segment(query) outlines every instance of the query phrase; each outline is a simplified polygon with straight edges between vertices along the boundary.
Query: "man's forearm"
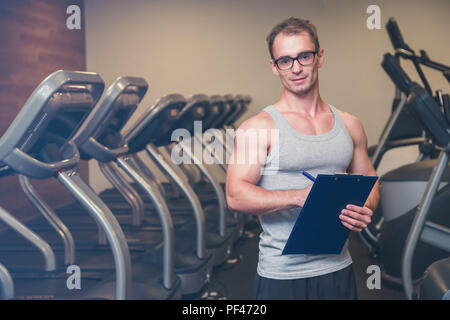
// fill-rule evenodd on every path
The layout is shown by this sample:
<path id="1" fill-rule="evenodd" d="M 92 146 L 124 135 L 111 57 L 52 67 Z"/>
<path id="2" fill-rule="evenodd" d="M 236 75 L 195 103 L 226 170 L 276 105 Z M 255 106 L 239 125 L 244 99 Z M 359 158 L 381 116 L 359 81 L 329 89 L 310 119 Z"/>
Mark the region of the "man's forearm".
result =
<path id="1" fill-rule="evenodd" d="M 379 186 L 379 182 L 377 182 L 374 187 L 366 201 L 365 206 L 371 209 L 373 213 L 374 212 L 375 212 L 378 206 L 380 197 Z"/>
<path id="2" fill-rule="evenodd" d="M 279 211 L 303 206 L 311 187 L 299 190 L 267 190 L 261 187 L 248 183 L 242 182 L 237 185 L 227 188 L 227 202 L 230 209 L 235 211 L 257 215 L 264 215 Z"/>

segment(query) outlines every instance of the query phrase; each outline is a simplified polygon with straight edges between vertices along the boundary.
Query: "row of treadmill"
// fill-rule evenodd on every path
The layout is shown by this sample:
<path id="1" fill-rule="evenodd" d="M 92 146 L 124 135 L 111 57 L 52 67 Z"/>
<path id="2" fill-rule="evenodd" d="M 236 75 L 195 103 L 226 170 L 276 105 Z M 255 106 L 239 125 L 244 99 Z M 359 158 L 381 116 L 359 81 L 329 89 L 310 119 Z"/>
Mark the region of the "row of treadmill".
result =
<path id="1" fill-rule="evenodd" d="M 1 297 L 8 299 L 177 299 L 198 293 L 213 276 L 214 268 L 226 262 L 240 236 L 249 217 L 228 211 L 224 194 L 225 158 L 231 151 L 226 131 L 246 109 L 251 100 L 249 96 L 238 95 L 210 96 L 199 94 L 188 99 L 178 94 L 165 95 L 145 111 L 128 130 L 123 129 L 145 95 L 148 86 L 144 78 L 120 77 L 104 92 L 104 82 L 98 74 L 60 70 L 48 76 L 34 91 L 0 140 L 1 176 L 16 174 L 27 197 L 41 214 L 26 225 L 0 207 L 0 220 L 10 228 L 0 235 L 0 258 L 3 264 L 0 269 Z M 44 200 L 31 183 L 31 179 L 55 179 L 74 196 L 77 201 L 54 210 Z M 97 194 L 79 175 L 77 168 L 79 161 L 97 160 L 101 171 L 114 187 Z M 199 158 L 198 149 L 218 161 L 209 164 Z M 172 160 L 175 153 L 183 157 L 183 163 L 175 164 Z M 204 133 L 213 128 L 214 140 L 206 139 Z M 156 172 L 163 173 L 165 179 L 161 181 Z M 172 136 L 176 129 L 182 133 L 177 137 Z M 199 123 L 202 131 L 197 129 Z"/>

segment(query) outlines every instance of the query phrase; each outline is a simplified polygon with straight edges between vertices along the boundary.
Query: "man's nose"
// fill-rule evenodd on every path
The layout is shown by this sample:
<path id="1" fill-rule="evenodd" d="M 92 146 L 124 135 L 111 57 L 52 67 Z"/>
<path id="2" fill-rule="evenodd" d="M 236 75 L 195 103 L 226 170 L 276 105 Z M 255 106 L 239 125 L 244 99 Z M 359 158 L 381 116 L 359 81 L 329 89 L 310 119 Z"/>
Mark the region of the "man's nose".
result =
<path id="1" fill-rule="evenodd" d="M 303 67 L 296 58 L 293 63 L 292 69 L 291 67 L 292 72 L 296 73 L 300 73 L 302 71 Z"/>

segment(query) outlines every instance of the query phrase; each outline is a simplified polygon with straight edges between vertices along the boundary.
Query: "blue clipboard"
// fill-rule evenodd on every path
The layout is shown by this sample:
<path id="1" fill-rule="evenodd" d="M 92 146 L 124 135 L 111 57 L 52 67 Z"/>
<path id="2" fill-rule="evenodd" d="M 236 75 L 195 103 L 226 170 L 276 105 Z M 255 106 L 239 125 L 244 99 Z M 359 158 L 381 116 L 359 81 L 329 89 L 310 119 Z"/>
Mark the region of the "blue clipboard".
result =
<path id="1" fill-rule="evenodd" d="M 301 209 L 287 242 L 283 250 L 282 255 L 291 254 L 340 254 L 351 230 L 343 226 L 339 216 L 342 210 L 349 204 L 363 206 L 378 178 L 375 176 L 351 175 L 343 174 L 329 175 L 319 174 L 306 200 L 304 205 Z"/>

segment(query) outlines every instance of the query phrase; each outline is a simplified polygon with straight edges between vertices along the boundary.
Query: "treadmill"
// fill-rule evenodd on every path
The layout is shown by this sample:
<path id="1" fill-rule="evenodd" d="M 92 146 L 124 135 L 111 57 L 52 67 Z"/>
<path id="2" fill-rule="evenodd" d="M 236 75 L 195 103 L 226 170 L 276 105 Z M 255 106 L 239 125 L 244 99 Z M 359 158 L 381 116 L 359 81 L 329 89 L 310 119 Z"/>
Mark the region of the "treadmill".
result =
<path id="1" fill-rule="evenodd" d="M 125 298 L 142 299 L 168 299 L 179 298 L 181 294 L 180 287 L 181 281 L 171 273 L 171 267 L 164 264 L 163 276 L 161 280 L 161 262 L 157 261 L 158 256 L 151 261 L 141 261 L 147 252 L 141 248 L 133 251 L 133 270 L 129 269 L 130 284 L 131 290 Z M 41 139 L 45 152 L 42 157 L 59 160 L 65 153 L 60 154 L 60 150 L 67 144 L 77 146 L 71 141 L 67 142 L 67 139 L 72 137 L 79 127 L 80 114 L 84 107 L 86 112 L 86 105 L 81 104 L 82 97 L 77 97 L 76 93 L 82 92 L 86 96 L 86 87 L 76 87 L 65 85 L 66 94 L 65 103 L 66 110 L 77 106 L 77 115 L 72 112 L 60 112 L 53 120 L 44 133 L 45 139 Z M 108 115 L 124 112 L 129 110 L 120 110 L 121 103 L 116 104 L 114 108 L 110 108 L 112 104 L 104 103 L 113 97 L 117 98 L 117 88 L 122 87 L 126 89 L 130 87 L 141 87 L 141 97 L 146 90 L 146 83 L 136 79 L 124 78 L 119 78 L 116 82 L 108 91 L 103 103 L 90 113 L 88 118 L 84 122 L 79 134 L 74 137 L 75 141 L 84 137 L 87 131 L 96 129 L 102 122 L 109 130 L 108 121 L 100 122 Z M 75 261 L 83 271 L 83 282 L 86 276 L 86 271 L 102 273 L 114 270 L 114 264 L 117 264 L 117 259 L 110 254 L 108 246 L 99 247 L 94 244 L 89 248 L 84 248 L 75 252 L 77 257 Z M 84 206 L 88 210 L 99 210 L 111 215 L 118 233 L 124 236 L 119 225 L 109 210 L 93 191 L 78 177 L 75 171 L 72 167 L 68 175 L 69 179 L 63 175 L 63 171 L 58 172 L 58 178 L 62 176 L 61 182 L 70 189 L 74 195 Z M 110 237 L 99 221 L 90 219 L 95 224 L 94 233 L 100 225 L 102 233 L 108 241 Z M 112 153 L 123 150 L 108 149 L 106 146 L 102 151 L 106 154 L 108 152 Z M 9 258 L 15 255 L 17 264 L 17 245 L 12 252 L 8 254 Z M 120 244 L 128 250 L 127 240 L 123 237 Z M 135 102 L 135 98 L 129 95 L 120 97 Z M 41 198 L 39 210 L 45 202 Z M 76 186 L 82 184 L 82 193 Z M 129 253 L 126 252 L 128 261 L 130 258 Z M 73 102 L 70 106 L 67 101 Z M 81 220 L 86 217 L 80 216 Z M 68 277 L 66 273 L 64 280 Z"/>
<path id="2" fill-rule="evenodd" d="M 156 103 L 131 130 L 131 133 L 127 134 L 126 138 L 130 149 L 129 156 L 141 170 L 142 173 L 146 173 L 145 167 L 140 159 L 135 155 L 138 152 L 145 149 L 148 144 L 158 145 L 165 144 L 170 140 L 170 136 L 173 128 L 178 128 L 181 122 L 191 123 L 193 131 L 193 119 L 203 115 L 204 109 L 204 102 L 200 103 L 194 102 L 186 104 L 185 98 L 180 95 L 173 94 L 161 98 Z M 206 207 L 204 212 L 202 207 L 198 202 L 195 195 L 189 198 L 188 207 L 183 206 L 184 216 L 188 218 L 194 216 L 193 223 L 190 228 L 185 228 L 176 232 L 176 236 L 180 238 L 182 243 L 186 245 L 193 239 L 192 235 L 197 235 L 196 244 L 196 254 L 199 259 L 203 259 L 204 253 L 213 250 L 214 256 L 213 263 L 217 265 L 219 257 L 221 263 L 228 256 L 230 248 L 224 240 L 216 233 L 205 231 L 205 213 L 210 210 Z M 103 197 L 108 197 L 113 208 L 123 206 L 117 200 L 113 206 L 112 202 L 115 197 L 114 192 L 108 191 Z M 172 178 L 178 180 L 180 187 L 186 190 L 190 187 L 185 182 L 181 182 L 180 178 L 176 174 L 172 174 Z M 158 209 L 158 204 L 152 204 L 152 200 L 149 196 L 145 206 Z M 172 214 L 174 210 L 172 204 L 176 203 L 172 200 L 168 200 L 167 204 Z M 158 163 L 167 165 L 167 163 L 160 158 Z M 171 169 L 170 164 L 162 170 L 177 170 Z M 176 115 L 175 110 L 180 110 L 180 116 Z M 174 217 L 181 215 L 173 214 Z M 205 242 L 206 241 L 207 249 L 205 249 Z M 156 186 L 155 189 L 160 190 Z"/>
<path id="3" fill-rule="evenodd" d="M 79 298 L 86 299 L 90 298 L 99 299 L 124 299 L 132 297 L 129 254 L 127 246 L 122 233 L 110 211 L 94 197 L 89 198 L 91 191 L 78 177 L 73 177 L 68 173 L 73 173 L 79 158 L 79 153 L 73 142 L 66 140 L 63 151 L 64 158 L 53 161 L 46 160 L 47 153 L 45 149 L 48 144 L 46 137 L 46 130 L 53 125 L 53 121 L 58 115 L 71 114 L 81 123 L 101 96 L 104 86 L 103 80 L 96 74 L 83 72 L 57 71 L 49 76 L 37 87 L 0 140 L 0 157 L 1 167 L 7 166 L 12 170 L 36 179 L 55 177 L 71 191 L 80 195 L 80 200 L 90 206 L 89 213 L 103 229 L 111 246 L 116 264 L 115 277 L 105 277 L 97 273 L 85 274 L 83 278 L 83 287 L 79 290 L 69 290 L 66 285 L 67 277 L 65 270 L 56 269 L 54 255 L 50 247 L 36 234 L 18 221 L 10 214 L 4 210 L 0 210 L 0 219 L 25 237 L 40 245 L 40 249 L 46 252 L 48 258 L 46 267 L 47 271 L 29 268 L 23 272 L 11 272 L 14 283 L 15 297 L 29 299 L 68 299 Z M 92 103 L 90 108 L 77 108 L 76 99 L 70 100 L 71 85 L 75 87 L 75 92 L 80 85 L 89 86 L 92 97 Z"/>
<path id="4" fill-rule="evenodd" d="M 227 118 L 230 112 L 234 112 L 229 103 L 226 103 L 225 99 L 219 95 L 210 97 L 209 113 L 207 113 L 197 119 L 202 121 L 202 127 L 204 131 L 210 128 L 220 128 L 223 119 Z M 199 169 L 193 164 L 186 164 L 182 163 L 177 166 L 183 171 L 185 176 L 189 179 L 190 183 L 196 185 L 206 183 L 209 188 L 205 188 L 204 192 L 198 193 L 199 198 L 204 206 L 205 205 L 213 203 L 217 203 L 217 197 L 214 190 L 203 176 Z M 167 200 L 176 199 L 184 196 L 183 195 L 179 187 L 168 175 L 167 177 L 170 182 L 162 182 L 163 189 L 162 192 Z M 110 202 L 117 201 L 121 202 L 124 200 L 117 197 L 117 193 L 112 189 L 107 189 L 101 193 L 102 198 L 106 199 Z M 171 209 L 176 210 L 180 209 L 183 210 L 186 208 L 186 200 L 181 206 L 176 202 L 171 201 L 169 205 Z M 146 161 L 145 166 L 152 166 L 153 161 Z M 152 167 L 149 171 L 147 168 L 146 173 L 155 176 L 151 173 Z M 178 99 L 182 99 L 186 104 L 186 100 L 181 95 Z M 175 100 L 176 95 L 169 95 Z M 170 143 L 170 136 L 167 137 L 168 143 Z M 189 132 L 188 136 L 193 134 L 193 132 Z M 199 95 L 200 97 L 204 97 L 204 95 Z M 224 162 L 222 158 L 221 162 Z"/>
<path id="5" fill-rule="evenodd" d="M 128 175 L 134 179 L 152 201 L 154 201 L 159 222 L 157 226 L 141 226 L 135 227 L 139 235 L 134 232 L 132 242 L 142 246 L 151 237 L 162 232 L 163 238 L 163 245 L 162 250 L 152 250 L 136 258 L 141 263 L 155 264 L 159 260 L 163 260 L 164 284 L 168 288 L 173 280 L 173 272 L 180 277 L 182 294 L 189 294 L 199 292 L 209 278 L 211 271 L 210 261 L 212 255 L 208 252 L 199 252 L 200 256 L 194 254 L 187 243 L 178 242 L 177 253 L 174 255 L 174 239 L 172 219 L 168 211 L 163 198 L 151 180 L 144 176 L 143 172 L 139 172 L 132 158 L 126 155 L 128 147 L 120 132 L 122 128 L 130 118 L 137 104 L 141 100 L 147 85 L 143 79 L 127 77 L 119 79 L 111 87 L 102 103 L 103 113 L 97 113 L 95 117 L 91 117 L 80 130 L 74 140 L 85 155 L 85 158 L 92 157 L 101 162 L 116 162 Z M 62 219 L 68 223 L 71 230 L 95 230 L 95 224 L 88 224 L 80 223 L 78 206 L 70 206 L 65 214 L 61 212 Z M 127 98 L 131 90 L 141 87 L 138 101 Z M 175 120 L 177 115 L 177 108 L 163 111 Z M 184 231 L 184 238 L 193 238 L 192 232 Z M 70 128 L 70 120 L 65 124 Z M 117 215 L 123 219 L 124 215 Z M 170 118 L 166 120 L 170 123 Z"/>
<path id="6" fill-rule="evenodd" d="M 193 133 L 197 124 L 193 122 L 205 119 L 208 123 L 209 99 L 206 95 L 195 95 L 188 100 L 180 113 L 178 119 L 161 138 L 156 140 L 150 139 L 151 135 L 143 134 L 146 129 L 154 127 L 157 122 L 164 121 L 161 115 L 145 116 L 125 135 L 132 151 L 136 153 L 145 150 L 149 156 L 159 167 L 183 192 L 186 197 L 179 199 L 168 199 L 168 205 L 173 216 L 190 216 L 193 212 L 200 216 L 206 216 L 206 244 L 207 248 L 214 251 L 214 266 L 224 263 L 231 252 L 232 241 L 232 233 L 227 222 L 226 210 L 223 192 L 222 190 L 215 190 L 220 201 L 218 205 L 209 203 L 202 208 L 202 204 L 193 189 L 188 178 L 172 160 L 167 146 L 177 133 L 176 129 L 187 138 Z M 183 153 L 200 168 L 210 182 L 216 183 L 200 160 L 195 151 L 191 152 L 191 141 L 198 144 L 193 148 L 203 153 L 202 145 L 194 140 L 186 139 L 182 142 L 188 145 Z M 155 108 L 177 104 L 180 98 L 176 95 L 168 95 L 155 104 Z M 200 231 L 200 224 L 197 219 L 196 227 Z"/>
<path id="7" fill-rule="evenodd" d="M 199 168 L 203 177 L 206 177 L 205 187 L 198 196 L 201 202 L 211 214 L 207 215 L 208 220 L 212 222 L 208 230 L 215 230 L 223 240 L 227 234 L 232 233 L 232 242 L 237 241 L 242 233 L 244 220 L 238 217 L 227 214 L 227 209 L 224 192 L 223 191 L 224 185 L 217 182 L 216 175 L 223 175 L 221 180 L 225 180 L 224 171 L 219 169 L 217 165 L 209 165 L 202 163 L 201 159 L 197 159 L 199 151 L 204 153 L 203 149 L 207 142 L 203 141 L 203 132 L 208 129 L 217 118 L 217 113 L 223 112 L 225 104 L 224 99 L 216 95 L 214 101 L 210 102 L 207 96 L 199 94 L 190 98 L 187 105 L 192 107 L 185 107 L 186 110 L 191 110 L 195 106 L 201 106 L 208 107 L 209 114 L 204 111 L 200 111 L 192 117 L 187 117 L 185 121 L 179 121 L 173 129 L 186 130 L 179 133 L 185 136 L 185 141 L 183 154 L 187 157 L 187 161 L 194 162 L 192 170 Z M 169 208 L 174 217 L 189 215 L 191 205 L 188 195 L 176 200 L 170 196 L 165 198 L 167 199 Z M 162 167 L 161 158 L 169 165 L 173 163 L 170 154 L 182 150 L 172 150 L 167 146 L 158 148 L 159 155 L 148 150 L 150 157 Z M 184 181 L 192 186 L 193 182 L 187 177 L 191 176 L 185 171 L 179 170 L 185 166 L 182 163 L 172 169 L 177 171 L 168 175 L 170 181 L 175 181 L 179 175 Z M 170 195 L 175 190 L 182 188 L 180 182 L 178 183 L 163 183 L 163 189 L 166 195 Z M 220 258 L 215 258 L 215 265 L 223 263 L 229 253 L 230 245 L 227 250 L 223 247 L 222 253 L 215 256 Z M 109 190 L 102 193 L 103 197 L 112 202 L 114 198 L 119 199 Z M 202 121 L 200 127 L 197 122 L 197 127 L 194 131 L 194 120 Z M 170 138 L 168 135 L 164 142 L 166 145 L 170 143 Z M 140 149 L 136 148 L 136 152 L 140 152 L 144 148 L 145 140 Z M 211 207 L 212 201 L 216 203 L 215 210 Z M 235 112 L 235 109 L 227 108 L 228 112 Z M 194 143 L 194 152 L 191 152 L 192 143 Z M 221 239 L 216 239 L 214 247 L 217 248 L 217 240 Z M 179 149 L 182 143 L 174 147 Z M 194 187 L 197 192 L 198 183 Z M 146 134 L 140 134 L 144 137 L 149 136 Z M 188 140 L 193 135 L 195 139 Z M 223 158 L 216 161 L 223 162 Z M 142 165 L 143 171 L 146 167 Z M 176 138 L 173 134 L 171 138 Z M 194 179 L 194 183 L 199 181 Z"/>
<path id="8" fill-rule="evenodd" d="M 237 95 L 234 97 L 227 95 L 221 98 L 225 105 L 228 112 L 223 116 L 210 124 L 211 128 L 215 128 L 220 131 L 215 133 L 215 138 L 223 147 L 224 155 L 216 158 L 218 165 L 208 167 L 217 178 L 216 180 L 225 181 L 226 175 L 227 161 L 231 156 L 233 150 L 234 142 L 235 128 L 233 124 L 247 109 L 248 104 L 251 102 L 251 96 Z M 238 223 L 237 232 L 235 236 L 233 242 L 237 241 L 243 233 L 243 229 L 246 222 L 251 219 L 251 215 L 243 215 L 237 212 L 232 212 L 233 221 Z M 195 184 L 195 191 L 201 195 L 207 195 L 212 192 L 211 184 L 203 182 Z M 208 144 L 208 139 L 204 139 L 203 143 L 206 147 Z M 219 183 L 225 191 L 225 182 Z M 216 95 L 215 100 L 219 99 Z M 196 138 L 200 141 L 200 137 Z"/>

